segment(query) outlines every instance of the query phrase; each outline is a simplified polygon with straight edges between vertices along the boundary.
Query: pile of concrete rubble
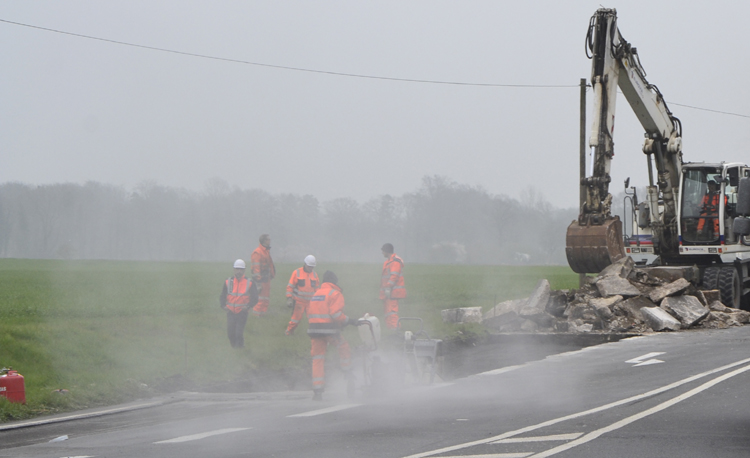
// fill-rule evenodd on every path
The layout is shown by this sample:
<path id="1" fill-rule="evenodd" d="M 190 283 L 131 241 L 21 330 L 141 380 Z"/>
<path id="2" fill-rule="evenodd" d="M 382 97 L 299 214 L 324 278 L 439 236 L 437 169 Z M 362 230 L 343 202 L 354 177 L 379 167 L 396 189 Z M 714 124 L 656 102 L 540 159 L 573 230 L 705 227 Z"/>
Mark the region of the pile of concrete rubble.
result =
<path id="1" fill-rule="evenodd" d="M 654 268 L 635 268 L 632 258 L 627 257 L 608 267 L 596 277 L 588 277 L 589 283 L 577 290 L 551 290 L 548 280 L 541 280 L 529 298 L 501 302 L 483 315 L 480 307 L 457 308 L 442 311 L 443 320 L 449 322 L 481 322 L 490 332 L 558 332 L 581 333 L 592 332 L 615 333 L 640 333 L 656 331 L 674 331 L 690 328 L 724 329 L 733 326 L 740 326 L 750 322 L 750 312 L 728 307 L 721 303 L 719 291 L 701 291 L 695 285 L 700 273 L 696 267 Z"/>

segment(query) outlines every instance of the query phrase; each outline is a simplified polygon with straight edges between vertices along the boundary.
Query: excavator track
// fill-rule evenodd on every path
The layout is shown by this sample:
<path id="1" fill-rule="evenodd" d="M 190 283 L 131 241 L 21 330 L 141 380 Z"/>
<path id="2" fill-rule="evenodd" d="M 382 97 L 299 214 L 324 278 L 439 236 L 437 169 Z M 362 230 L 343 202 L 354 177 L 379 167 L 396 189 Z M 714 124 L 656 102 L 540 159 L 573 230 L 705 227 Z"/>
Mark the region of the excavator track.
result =
<path id="1" fill-rule="evenodd" d="M 625 256 L 622 232 L 622 223 L 618 216 L 606 219 L 602 225 L 580 225 L 578 221 L 573 221 L 567 230 L 566 239 L 566 254 L 568 262 L 572 270 L 577 273 L 599 273 L 606 267 Z"/>

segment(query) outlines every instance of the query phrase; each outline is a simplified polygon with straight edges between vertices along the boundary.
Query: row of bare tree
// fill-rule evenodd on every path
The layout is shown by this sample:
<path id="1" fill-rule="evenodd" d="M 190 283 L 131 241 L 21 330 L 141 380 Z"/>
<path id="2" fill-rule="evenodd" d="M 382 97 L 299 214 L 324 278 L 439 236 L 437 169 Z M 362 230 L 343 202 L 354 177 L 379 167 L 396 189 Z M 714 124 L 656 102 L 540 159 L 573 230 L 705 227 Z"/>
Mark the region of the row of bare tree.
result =
<path id="1" fill-rule="evenodd" d="M 554 209 L 530 187 L 519 200 L 491 195 L 481 188 L 462 185 L 441 177 L 425 177 L 419 190 L 399 196 L 384 195 L 362 204 L 348 197 L 322 202 L 310 195 L 270 194 L 260 190 L 240 190 L 218 180 L 212 181 L 203 192 L 193 192 L 146 183 L 131 191 L 99 183 L 34 186 L 16 183 L 0 184 L 0 257 L 19 258 L 109 259 L 187 261 L 224 261 L 248 255 L 257 245 L 260 233 L 271 233 L 274 259 L 296 262 L 311 253 L 330 261 L 347 262 L 380 262 L 380 248 L 384 242 L 394 243 L 397 252 L 409 262 L 430 263 L 513 264 L 565 264 L 565 229 L 576 216 L 576 209 Z"/>

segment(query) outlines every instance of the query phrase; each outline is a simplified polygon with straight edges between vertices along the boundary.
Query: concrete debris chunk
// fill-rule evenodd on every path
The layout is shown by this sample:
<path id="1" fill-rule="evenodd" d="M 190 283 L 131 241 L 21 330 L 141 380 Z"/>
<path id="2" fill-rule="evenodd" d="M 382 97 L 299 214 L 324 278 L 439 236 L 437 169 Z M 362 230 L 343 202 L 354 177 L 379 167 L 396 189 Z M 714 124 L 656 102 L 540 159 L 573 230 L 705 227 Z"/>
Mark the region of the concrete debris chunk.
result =
<path id="1" fill-rule="evenodd" d="M 696 324 L 708 315 L 710 311 L 700 303 L 698 299 L 693 296 L 677 296 L 675 297 L 666 297 L 661 302 L 660 307 L 679 320 L 683 327 L 687 328 Z"/>
<path id="2" fill-rule="evenodd" d="M 694 282 L 699 283 L 701 279 L 699 267 L 694 266 L 661 266 L 657 267 L 640 267 L 636 270 L 647 274 L 653 278 L 661 279 L 665 283 L 669 283 L 682 278 L 690 282 Z"/>
<path id="3" fill-rule="evenodd" d="M 716 301 L 721 302 L 721 295 L 719 290 L 703 290 L 702 292 L 705 298 L 706 302 L 706 303 L 710 304 Z"/>
<path id="4" fill-rule="evenodd" d="M 482 314 L 481 307 L 464 307 L 462 308 L 458 308 L 442 310 L 441 314 L 444 323 L 482 323 Z"/>
<path id="5" fill-rule="evenodd" d="M 676 331 L 681 329 L 681 323 L 664 310 L 658 307 L 643 307 L 640 312 L 645 322 L 652 330 L 657 331 L 669 330 Z"/>
<path id="6" fill-rule="evenodd" d="M 520 310 L 519 315 L 526 317 L 537 315 L 545 313 L 545 310 L 550 297 L 550 285 L 547 279 L 542 279 L 537 284 L 533 292 L 524 306 Z"/>
<path id="7" fill-rule="evenodd" d="M 635 264 L 632 258 L 628 256 L 623 258 L 608 266 L 603 270 L 600 273 L 598 277 L 618 276 L 625 279 L 627 278 L 633 269 Z"/>
<path id="8" fill-rule="evenodd" d="M 683 278 L 680 278 L 672 282 L 654 289 L 650 292 L 649 297 L 655 303 L 659 302 L 663 299 L 668 296 L 672 296 L 683 292 L 690 286 L 690 282 Z"/>
<path id="9" fill-rule="evenodd" d="M 626 315 L 632 319 L 641 322 L 644 320 L 640 310 L 645 307 L 656 307 L 658 306 L 645 296 L 638 296 L 624 301 L 618 304 L 617 307 L 625 312 Z"/>
<path id="10" fill-rule="evenodd" d="M 727 313 L 734 309 L 731 308 L 726 306 L 718 300 L 715 300 L 709 304 L 708 308 L 712 311 Z"/>
<path id="11" fill-rule="evenodd" d="M 595 283 L 601 297 L 606 297 L 618 295 L 625 297 L 631 297 L 641 295 L 640 291 L 627 280 L 621 277 L 612 275 L 602 278 Z"/>
<path id="12" fill-rule="evenodd" d="M 539 281 L 528 298 L 501 302 L 482 315 L 478 308 L 461 308 L 442 311 L 444 321 L 457 322 L 481 322 L 490 332 L 637 333 L 668 330 L 673 331 L 694 327 L 721 329 L 750 323 L 750 311 L 729 308 L 722 303 L 719 290 L 698 290 L 701 281 L 700 270 L 696 267 L 635 267 L 629 257 L 606 268 L 597 276 L 583 276 L 580 289 L 554 291 L 546 279 Z"/>
<path id="13" fill-rule="evenodd" d="M 588 301 L 588 305 L 593 308 L 601 319 L 607 321 L 611 320 L 615 316 L 613 309 L 615 304 L 623 301 L 623 297 L 619 295 L 602 298 L 593 298 Z"/>

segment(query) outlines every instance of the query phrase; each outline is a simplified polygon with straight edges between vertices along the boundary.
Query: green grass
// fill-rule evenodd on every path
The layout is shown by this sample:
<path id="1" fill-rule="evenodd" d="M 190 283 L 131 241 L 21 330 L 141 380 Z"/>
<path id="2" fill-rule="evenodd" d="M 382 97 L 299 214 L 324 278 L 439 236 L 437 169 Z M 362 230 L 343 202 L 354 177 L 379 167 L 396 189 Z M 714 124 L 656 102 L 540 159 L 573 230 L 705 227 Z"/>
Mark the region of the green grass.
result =
<path id="1" fill-rule="evenodd" d="M 295 370 L 307 373 L 309 364 L 309 342 L 303 322 L 293 337 L 283 335 L 290 314 L 284 305 L 285 287 L 295 265 L 277 265 L 278 276 L 272 283 L 270 314 L 260 319 L 250 318 L 245 331 L 246 349 L 231 350 L 225 332 L 226 317 L 217 304 L 223 281 L 233 270 L 223 263 L 159 263 L 99 261 L 64 261 L 0 259 L 0 367 L 13 367 L 25 377 L 27 405 L 14 404 L 0 397 L 0 422 L 44 414 L 123 402 L 174 388 L 188 382 L 197 385 L 219 384 L 256 374 Z M 578 276 L 565 267 L 448 266 L 406 264 L 405 275 L 409 297 L 401 303 L 400 316 L 424 318 L 426 331 L 433 337 L 448 337 L 481 332 L 478 326 L 443 324 L 439 310 L 457 307 L 480 306 L 486 311 L 499 301 L 528 296 L 539 279 L 548 278 L 553 289 L 576 288 Z M 381 264 L 335 264 L 318 266 L 320 276 L 327 269 L 337 272 L 346 300 L 346 314 L 359 317 L 366 312 L 382 318 L 382 304 L 378 297 Z M 343 334 L 353 344 L 360 342 L 355 329 L 347 328 Z M 54 390 L 69 390 L 64 395 Z"/>

